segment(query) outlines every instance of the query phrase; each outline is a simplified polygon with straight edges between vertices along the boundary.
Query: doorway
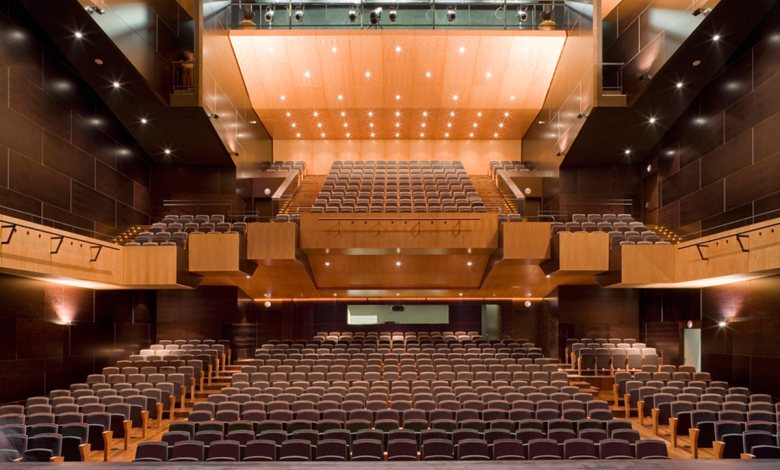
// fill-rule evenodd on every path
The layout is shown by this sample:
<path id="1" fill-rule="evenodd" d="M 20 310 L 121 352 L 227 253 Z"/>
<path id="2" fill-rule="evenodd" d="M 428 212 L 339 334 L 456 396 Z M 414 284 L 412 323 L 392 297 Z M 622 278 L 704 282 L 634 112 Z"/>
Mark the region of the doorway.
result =
<path id="1" fill-rule="evenodd" d="M 701 371 L 701 328 L 687 328 L 683 330 L 683 363 L 686 365 L 690 365 L 695 367 L 696 371 Z"/>

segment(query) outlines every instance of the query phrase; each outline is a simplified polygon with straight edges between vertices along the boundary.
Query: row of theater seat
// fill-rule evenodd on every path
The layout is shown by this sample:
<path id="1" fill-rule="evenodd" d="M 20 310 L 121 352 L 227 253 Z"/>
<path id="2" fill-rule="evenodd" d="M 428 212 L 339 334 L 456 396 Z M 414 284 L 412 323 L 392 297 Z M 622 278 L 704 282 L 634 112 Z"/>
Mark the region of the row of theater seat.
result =
<path id="1" fill-rule="evenodd" d="M 304 171 L 306 166 L 304 161 L 280 161 L 276 162 L 260 162 L 258 166 L 260 170 L 265 171 L 284 171 L 295 170 Z"/>
<path id="2" fill-rule="evenodd" d="M 242 221 L 226 222 L 224 215 L 166 215 L 161 222 L 153 223 L 148 230 L 137 233 L 132 241 L 125 243 L 129 246 L 174 246 L 185 247 L 190 233 L 230 233 L 235 232 L 242 235 L 246 233 L 247 223 Z"/>
<path id="3" fill-rule="evenodd" d="M 621 439 L 604 440 L 597 444 L 585 439 L 570 439 L 562 443 L 549 439 L 534 439 L 526 443 L 513 439 L 499 439 L 490 444 L 482 438 L 461 439 L 457 444 L 446 438 L 429 438 L 419 445 L 415 439 L 393 439 L 386 446 L 387 461 L 437 461 L 460 460 L 466 461 L 557 460 L 595 460 L 669 459 L 665 442 L 654 440 L 640 440 L 633 444 Z M 244 444 L 234 439 L 214 441 L 207 445 L 200 441 L 179 441 L 171 446 L 164 442 L 142 443 L 136 454 L 136 462 L 164 461 L 184 462 L 211 461 L 245 461 L 249 462 L 266 461 L 294 462 L 317 461 L 343 462 L 348 461 L 385 461 L 385 448 L 380 440 L 372 439 L 358 439 L 351 443 L 328 437 L 313 444 L 307 439 L 286 439 L 280 444 L 268 439 L 251 440 Z"/>
<path id="4" fill-rule="evenodd" d="M 114 438 L 123 439 L 127 449 L 132 428 L 140 428 L 145 436 L 148 419 L 157 419 L 159 426 L 164 410 L 170 411 L 172 420 L 177 397 L 181 396 L 181 405 L 185 403 L 185 387 L 195 379 L 204 368 L 204 360 L 211 367 L 219 351 L 224 351 L 225 345 L 211 340 L 177 341 L 177 347 L 188 344 L 197 347 L 209 347 L 211 354 L 204 354 L 202 360 L 191 357 L 177 358 L 168 362 L 162 356 L 159 363 L 145 362 L 155 369 L 148 374 L 141 374 L 139 368 L 130 366 L 131 361 L 122 361 L 137 375 L 120 373 L 120 367 L 103 369 L 106 374 L 91 374 L 85 383 L 74 383 L 67 389 L 52 390 L 48 396 L 27 397 L 24 405 L 7 405 L 0 407 L 0 442 L 0 459 L 31 461 L 44 461 L 57 460 L 76 461 L 85 459 L 90 450 L 103 450 L 107 456 Z"/>
<path id="5" fill-rule="evenodd" d="M 523 162 L 519 161 L 489 161 L 489 167 L 491 176 L 496 174 L 495 173 L 500 170 L 515 171 L 529 171 L 529 169 Z"/>
<path id="6" fill-rule="evenodd" d="M 417 163 L 413 166 L 404 166 L 388 165 L 385 161 L 380 165 L 338 166 L 334 163 L 312 207 L 312 211 L 327 212 L 459 212 L 486 211 L 485 206 L 460 162 L 432 162 L 440 165 Z"/>

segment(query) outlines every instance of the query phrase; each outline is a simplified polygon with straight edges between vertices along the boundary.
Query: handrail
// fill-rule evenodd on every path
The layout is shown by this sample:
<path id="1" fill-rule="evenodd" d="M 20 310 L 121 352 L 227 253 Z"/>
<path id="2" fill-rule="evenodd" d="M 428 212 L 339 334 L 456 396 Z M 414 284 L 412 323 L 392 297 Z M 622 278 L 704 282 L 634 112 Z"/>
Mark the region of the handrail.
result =
<path id="1" fill-rule="evenodd" d="M 780 216 L 780 209 L 775 209 L 754 215 L 716 226 L 680 236 L 681 242 L 689 241 L 696 238 L 701 238 L 709 235 L 704 234 L 708 232 L 718 233 L 720 229 L 744 222 L 751 221 L 751 224 L 758 223 L 754 221 L 758 218 L 762 218 L 771 214 L 779 214 L 776 216 Z"/>
<path id="2" fill-rule="evenodd" d="M 743 254 L 751 251 L 742 244 L 742 239 L 751 233 L 775 227 L 780 225 L 780 221 L 778 221 L 757 227 L 751 228 L 733 233 L 712 238 L 697 242 L 689 242 L 686 244 L 685 242 L 678 244 L 677 249 L 681 250 L 695 247 L 698 251 L 702 261 L 706 261 L 710 258 L 704 256 L 701 248 L 707 248 L 709 243 L 727 239 L 735 237 Z"/>
<path id="3" fill-rule="evenodd" d="M 517 206 L 518 213 L 523 214 L 525 211 L 525 201 L 526 199 L 524 193 L 520 190 L 504 168 L 496 171 L 497 179 L 497 185 L 498 189 L 507 199 L 511 199 Z"/>
<path id="4" fill-rule="evenodd" d="M 385 217 L 369 218 L 347 217 L 335 217 L 331 218 L 323 217 L 318 218 L 319 221 L 376 221 L 478 221 L 483 219 L 478 217 L 469 216 L 465 217 L 410 217 L 406 218 L 400 217 Z"/>
<path id="5" fill-rule="evenodd" d="M 287 172 L 287 176 L 280 186 L 279 186 L 271 197 L 272 203 L 272 212 L 274 215 L 278 213 L 284 198 L 291 198 L 296 190 L 300 187 L 301 175 L 299 170 L 294 169 Z M 292 191 L 288 194 L 288 190 Z"/>
<path id="6" fill-rule="evenodd" d="M 48 218 L 35 214 L 15 209 L 5 206 L 0 206 L 0 218 L 5 215 L 5 216 L 31 220 L 30 221 L 34 224 L 36 220 L 40 220 L 40 225 L 49 226 L 46 224 L 51 224 L 53 225 L 67 227 L 67 230 L 75 233 L 80 232 L 89 234 L 95 238 L 102 238 L 106 240 L 114 239 L 111 235 L 87 229 L 53 219 Z"/>
<path id="7" fill-rule="evenodd" d="M 16 233 L 18 227 L 24 228 L 49 235 L 52 237 L 50 241 L 57 241 L 56 247 L 50 251 L 51 256 L 58 254 L 65 240 L 71 240 L 90 245 L 90 249 L 97 249 L 90 259 L 90 262 L 95 262 L 99 257 L 103 248 L 120 252 L 120 248 L 114 245 L 97 241 L 89 240 L 57 232 L 50 231 L 43 228 L 14 221 L 6 220 L 0 215 L 0 233 L 4 229 L 11 228 L 10 234 L 0 242 L 1 246 L 10 244 L 14 234 Z"/>

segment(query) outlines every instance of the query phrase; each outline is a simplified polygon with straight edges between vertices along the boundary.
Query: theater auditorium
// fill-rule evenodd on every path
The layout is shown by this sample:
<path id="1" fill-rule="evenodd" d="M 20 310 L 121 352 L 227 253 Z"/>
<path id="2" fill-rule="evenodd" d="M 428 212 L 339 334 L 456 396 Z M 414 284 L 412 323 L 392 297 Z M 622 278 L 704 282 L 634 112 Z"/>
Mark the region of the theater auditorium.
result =
<path id="1" fill-rule="evenodd" d="M 472 466 L 626 470 L 773 469 L 780 467 L 780 88 L 780 0 L 0 0 L 0 467 L 229 468 L 257 465 L 275 469 Z"/>

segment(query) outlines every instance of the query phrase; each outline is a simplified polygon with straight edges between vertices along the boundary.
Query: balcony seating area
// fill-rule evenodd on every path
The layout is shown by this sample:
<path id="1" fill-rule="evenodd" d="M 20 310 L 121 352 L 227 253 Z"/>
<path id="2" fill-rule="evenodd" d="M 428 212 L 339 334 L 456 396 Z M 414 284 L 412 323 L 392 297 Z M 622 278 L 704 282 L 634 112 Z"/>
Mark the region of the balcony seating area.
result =
<path id="1" fill-rule="evenodd" d="M 647 245 L 669 245 L 670 243 L 653 230 L 649 230 L 642 221 L 637 221 L 629 214 L 573 214 L 570 222 L 552 222 L 551 226 L 553 235 L 559 232 L 607 232 L 612 246 L 619 246 L 628 244 Z"/>
<path id="2" fill-rule="evenodd" d="M 486 207 L 461 163 L 457 161 L 335 161 L 312 207 L 312 212 L 338 213 L 382 213 L 389 212 L 412 213 L 447 212 L 487 212 Z"/>
<path id="3" fill-rule="evenodd" d="M 302 172 L 305 171 L 306 166 L 304 161 L 278 161 L 276 162 L 260 162 L 258 166 L 260 170 L 265 171 L 281 171 L 298 170 Z"/>
<path id="4" fill-rule="evenodd" d="M 186 248 L 189 233 L 229 233 L 233 232 L 245 235 L 247 228 L 247 223 L 242 221 L 230 222 L 226 221 L 226 216 L 222 214 L 212 215 L 178 215 L 173 214 L 165 216 L 160 222 L 154 223 L 145 230 L 140 231 L 134 234 L 130 241 L 123 244 L 127 246 L 176 246 Z"/>

